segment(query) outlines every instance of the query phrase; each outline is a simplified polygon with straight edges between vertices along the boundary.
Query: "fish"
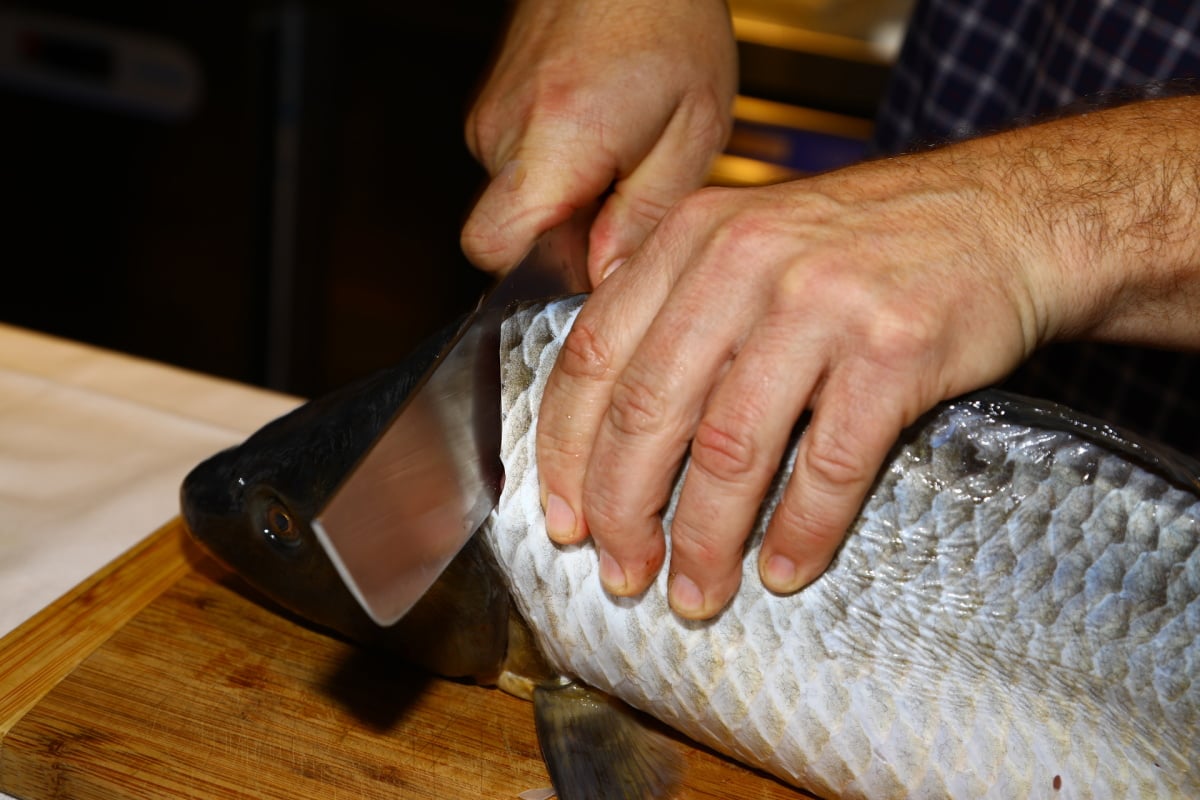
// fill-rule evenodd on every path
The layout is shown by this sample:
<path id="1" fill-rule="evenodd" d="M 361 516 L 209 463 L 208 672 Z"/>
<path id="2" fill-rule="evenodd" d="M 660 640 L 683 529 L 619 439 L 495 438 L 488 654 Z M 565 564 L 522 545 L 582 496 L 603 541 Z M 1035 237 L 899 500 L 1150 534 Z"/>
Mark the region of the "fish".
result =
<path id="1" fill-rule="evenodd" d="M 584 297 L 575 296 L 519 305 L 505 319 L 501 339 L 504 485 L 497 508 L 433 587 L 397 625 L 381 629 L 357 606 L 313 536 L 309 522 L 398 406 L 438 349 L 437 340 L 398 366 L 303 406 L 195 467 L 181 486 L 182 514 L 194 538 L 257 589 L 303 618 L 368 645 L 386 647 L 434 673 L 493 686 L 533 701 L 534 724 L 554 789 L 562 799 L 670 797 L 684 779 L 677 754 L 645 718 L 814 795 L 833 798 L 972 797 L 1197 797 L 1200 786 L 1200 464 L 1182 453 L 1049 402 L 987 388 L 941 404 L 902 432 L 832 563 L 816 581 L 793 595 L 775 595 L 761 586 L 755 567 L 763 533 L 793 468 L 801 424 L 766 497 L 744 552 L 742 586 L 728 607 L 710 621 L 682 620 L 668 608 L 665 571 L 639 596 L 618 599 L 603 592 L 592 544 L 558 545 L 546 536 L 538 490 L 534 437 L 542 391 Z M 685 462 L 662 518 L 669 548 L 671 519 L 687 469 Z"/>

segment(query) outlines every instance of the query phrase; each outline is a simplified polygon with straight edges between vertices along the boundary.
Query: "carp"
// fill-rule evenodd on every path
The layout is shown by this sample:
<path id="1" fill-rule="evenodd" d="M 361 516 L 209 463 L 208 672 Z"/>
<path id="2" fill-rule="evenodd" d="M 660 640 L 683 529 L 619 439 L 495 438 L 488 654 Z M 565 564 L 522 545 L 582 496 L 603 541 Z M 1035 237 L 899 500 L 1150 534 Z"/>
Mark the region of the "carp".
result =
<path id="1" fill-rule="evenodd" d="M 1200 797 L 1200 468 L 1191 458 L 1052 404 L 988 389 L 942 404 L 907 429 L 895 446 L 831 566 L 813 584 L 788 597 L 766 592 L 756 575 L 756 550 L 795 460 L 792 443 L 745 550 L 743 585 L 729 606 L 710 621 L 683 620 L 668 609 L 665 572 L 640 596 L 616 599 L 602 591 L 592 544 L 558 546 L 544 533 L 533 442 L 543 387 L 583 298 L 573 297 L 521 305 L 504 322 L 501 345 L 504 487 L 497 508 L 429 592 L 395 627 L 378 628 L 353 599 L 311 532 L 310 520 L 389 420 L 446 337 L 431 342 L 405 363 L 305 405 L 194 468 L 182 486 L 183 513 L 192 536 L 257 589 L 303 617 L 363 643 L 380 644 L 441 675 L 478 681 L 532 699 L 539 740 L 556 791 L 562 799 L 668 797 L 681 780 L 672 749 L 638 722 L 641 711 L 694 740 L 823 797 Z M 663 517 L 669 548 L 670 522 L 686 465 Z"/>

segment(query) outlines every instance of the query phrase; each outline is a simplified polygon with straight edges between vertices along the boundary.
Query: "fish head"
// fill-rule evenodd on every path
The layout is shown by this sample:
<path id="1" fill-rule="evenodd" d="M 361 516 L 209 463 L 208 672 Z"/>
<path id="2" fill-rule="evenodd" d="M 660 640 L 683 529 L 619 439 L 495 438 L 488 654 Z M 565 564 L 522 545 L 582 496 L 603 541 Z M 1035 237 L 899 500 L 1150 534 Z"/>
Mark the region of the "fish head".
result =
<path id="1" fill-rule="evenodd" d="M 456 328 L 451 327 L 434 337 L 401 364 L 305 404 L 261 428 L 241 444 L 212 455 L 192 469 L 181 486 L 181 510 L 190 534 L 215 558 L 272 601 L 308 621 L 354 641 L 395 651 L 413 662 L 450 677 L 479 677 L 491 674 L 505 655 L 509 608 L 508 592 L 487 549 L 477 536 L 469 542 L 433 586 L 401 621 L 387 628 L 375 624 L 353 596 L 314 533 L 312 521 L 391 418 Z"/>
<path id="2" fill-rule="evenodd" d="M 360 452 L 354 432 L 338 429 L 343 410 L 328 400 L 314 401 L 263 427 L 241 444 L 215 454 L 192 469 L 180 488 L 182 513 L 190 533 L 211 555 L 276 603 L 310 621 L 357 640 L 374 637 L 375 626 L 348 590 L 315 534 L 311 522 Z"/>

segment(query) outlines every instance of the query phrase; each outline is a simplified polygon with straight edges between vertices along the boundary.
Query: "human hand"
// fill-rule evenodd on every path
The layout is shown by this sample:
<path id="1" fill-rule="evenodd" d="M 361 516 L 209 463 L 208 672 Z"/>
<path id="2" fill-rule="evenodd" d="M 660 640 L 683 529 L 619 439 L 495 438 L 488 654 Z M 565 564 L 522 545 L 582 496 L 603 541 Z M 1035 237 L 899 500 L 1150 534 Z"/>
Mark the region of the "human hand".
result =
<path id="1" fill-rule="evenodd" d="M 1064 296 L 1059 242 L 1022 213 L 1020 190 L 1004 176 L 1011 167 L 977 144 L 876 163 L 763 189 L 705 189 L 677 203 L 623 268 L 606 279 L 583 306 L 549 381 L 538 422 L 538 457 L 548 532 L 562 543 L 594 537 L 604 586 L 617 596 L 640 593 L 661 569 L 665 550 L 659 515 L 685 452 L 690 448 L 691 464 L 672 525 L 670 603 L 684 617 L 707 618 L 722 609 L 739 586 L 743 544 L 799 415 L 812 410 L 789 485 L 769 525 L 758 566 L 766 586 L 778 592 L 792 592 L 818 576 L 828 564 L 900 431 L 937 402 L 1001 378 L 1057 329 Z"/>
<path id="2" fill-rule="evenodd" d="M 526 0 L 517 6 L 498 59 L 466 122 L 468 148 L 493 176 L 461 231 L 464 253 L 480 267 L 494 272 L 512 267 L 540 234 L 600 197 L 604 200 L 590 230 L 588 269 L 593 286 L 632 252 L 674 202 L 703 183 L 712 158 L 723 146 L 731 126 L 732 99 L 736 86 L 736 54 L 727 7 L 719 0 L 684 2 L 660 0 Z"/>

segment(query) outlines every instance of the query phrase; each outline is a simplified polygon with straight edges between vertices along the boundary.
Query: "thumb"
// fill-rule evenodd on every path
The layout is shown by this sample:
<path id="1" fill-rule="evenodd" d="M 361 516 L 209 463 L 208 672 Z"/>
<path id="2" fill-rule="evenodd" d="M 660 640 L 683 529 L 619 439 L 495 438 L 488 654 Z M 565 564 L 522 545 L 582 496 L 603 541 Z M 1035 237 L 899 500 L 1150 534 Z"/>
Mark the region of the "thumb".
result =
<path id="1" fill-rule="evenodd" d="M 570 218 L 575 211 L 591 203 L 607 189 L 612 179 L 613 169 L 595 162 L 586 170 L 580 170 L 577 165 L 566 166 L 570 161 L 544 157 L 525 157 L 525 153 L 539 152 L 533 145 L 520 147 L 515 158 L 507 162 L 490 181 L 465 222 L 461 235 L 461 246 L 467 257 L 482 270 L 506 272 L 526 253 L 540 234 Z"/>

